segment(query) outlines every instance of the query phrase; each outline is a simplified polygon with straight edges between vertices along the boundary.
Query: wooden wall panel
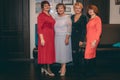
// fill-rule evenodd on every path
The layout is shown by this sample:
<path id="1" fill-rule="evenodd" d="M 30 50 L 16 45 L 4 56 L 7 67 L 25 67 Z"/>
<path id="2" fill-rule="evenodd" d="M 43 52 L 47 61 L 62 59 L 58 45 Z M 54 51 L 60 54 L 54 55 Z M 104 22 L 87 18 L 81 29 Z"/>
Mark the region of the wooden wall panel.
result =
<path id="1" fill-rule="evenodd" d="M 0 55 L 1 59 L 22 59 L 29 58 L 29 56 L 30 52 L 29 54 L 30 49 L 29 47 L 30 43 L 28 42 L 30 42 L 29 37 L 30 33 L 29 26 L 29 0 L 0 0 L 0 7 L 1 5 L 0 10 L 3 12 L 1 13 L 0 14 L 1 15 L 0 22 Z"/>

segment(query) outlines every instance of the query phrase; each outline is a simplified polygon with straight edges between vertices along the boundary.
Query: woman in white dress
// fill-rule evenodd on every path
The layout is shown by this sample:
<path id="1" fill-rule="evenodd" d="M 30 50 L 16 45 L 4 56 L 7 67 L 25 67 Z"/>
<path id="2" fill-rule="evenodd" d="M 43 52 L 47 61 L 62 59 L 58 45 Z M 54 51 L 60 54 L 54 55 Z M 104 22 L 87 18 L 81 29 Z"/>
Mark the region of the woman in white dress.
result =
<path id="1" fill-rule="evenodd" d="M 71 21 L 70 16 L 66 15 L 65 16 L 65 12 L 64 14 L 66 8 L 64 4 L 63 3 L 59 3 L 58 5 L 57 3 L 56 9 L 58 14 L 55 18 L 56 21 L 55 26 L 55 44 L 56 58 L 56 63 L 60 63 L 61 64 L 61 68 L 59 72 L 60 74 L 60 76 L 64 76 L 66 72 L 66 63 L 70 62 L 72 61 L 72 57 L 71 44 L 71 37 L 70 39 L 71 35 Z"/>

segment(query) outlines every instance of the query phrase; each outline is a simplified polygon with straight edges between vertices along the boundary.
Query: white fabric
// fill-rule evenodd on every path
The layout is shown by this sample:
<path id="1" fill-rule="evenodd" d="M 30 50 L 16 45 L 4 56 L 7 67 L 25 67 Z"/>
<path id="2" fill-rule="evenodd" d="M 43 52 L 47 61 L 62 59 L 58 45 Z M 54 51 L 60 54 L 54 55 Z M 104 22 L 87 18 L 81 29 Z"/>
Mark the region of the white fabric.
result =
<path id="1" fill-rule="evenodd" d="M 56 58 L 56 62 L 59 63 L 67 63 L 72 61 L 72 57 L 71 42 L 71 38 L 69 38 L 69 44 L 67 45 L 65 45 L 65 41 L 66 35 L 71 35 L 71 20 L 69 16 L 67 15 L 61 17 L 57 16 L 55 18 L 56 21 L 55 26 L 55 44 Z"/>

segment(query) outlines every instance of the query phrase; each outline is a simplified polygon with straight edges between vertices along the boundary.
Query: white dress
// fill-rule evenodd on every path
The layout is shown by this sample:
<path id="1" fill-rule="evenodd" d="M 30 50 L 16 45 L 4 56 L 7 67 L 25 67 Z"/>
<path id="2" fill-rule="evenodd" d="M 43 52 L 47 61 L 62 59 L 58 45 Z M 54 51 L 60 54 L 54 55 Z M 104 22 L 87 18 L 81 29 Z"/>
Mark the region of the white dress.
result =
<path id="1" fill-rule="evenodd" d="M 71 16 L 65 15 L 61 17 L 60 16 L 56 16 L 55 19 L 56 23 L 55 24 L 55 28 L 54 26 L 55 30 L 55 47 L 56 59 L 56 63 L 67 63 L 72 61 L 72 57 L 71 42 L 71 36 L 69 39 L 69 44 L 67 45 L 65 45 L 65 41 L 66 35 L 71 35 L 71 23 L 72 25 L 70 17 Z"/>

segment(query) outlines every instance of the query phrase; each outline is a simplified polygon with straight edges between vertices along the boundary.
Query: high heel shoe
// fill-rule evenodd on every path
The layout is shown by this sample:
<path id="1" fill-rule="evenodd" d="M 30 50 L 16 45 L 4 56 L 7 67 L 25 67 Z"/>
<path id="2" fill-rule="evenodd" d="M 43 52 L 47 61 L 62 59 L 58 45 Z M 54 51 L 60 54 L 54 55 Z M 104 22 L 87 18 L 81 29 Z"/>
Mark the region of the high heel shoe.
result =
<path id="1" fill-rule="evenodd" d="M 61 73 L 60 76 L 65 76 L 65 73 Z"/>
<path id="2" fill-rule="evenodd" d="M 41 68 L 41 73 L 44 73 L 45 71 L 45 69 L 43 68 Z"/>
<path id="3" fill-rule="evenodd" d="M 44 70 L 46 75 L 48 75 L 52 77 L 56 75 L 55 74 L 46 70 Z"/>
<path id="4" fill-rule="evenodd" d="M 65 71 L 60 73 L 60 76 L 65 76 L 66 70 Z"/>

